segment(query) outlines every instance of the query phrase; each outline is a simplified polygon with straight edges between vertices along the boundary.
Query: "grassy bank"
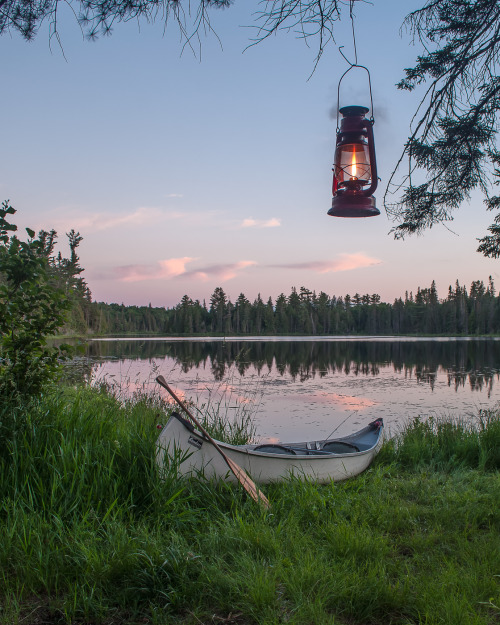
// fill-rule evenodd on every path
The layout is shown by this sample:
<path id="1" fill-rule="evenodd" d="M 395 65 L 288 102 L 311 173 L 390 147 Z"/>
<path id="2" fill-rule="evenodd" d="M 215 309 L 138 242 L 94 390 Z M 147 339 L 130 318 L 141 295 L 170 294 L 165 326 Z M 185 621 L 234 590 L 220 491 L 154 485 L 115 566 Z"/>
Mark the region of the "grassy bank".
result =
<path id="1" fill-rule="evenodd" d="M 178 480 L 174 470 L 160 483 L 154 461 L 156 424 L 165 420 L 160 398 L 137 397 L 123 405 L 103 388 L 53 391 L 29 409 L 27 423 L 18 428 L 15 440 L 0 448 L 0 624 L 84 623 L 171 624 L 220 623 L 377 625 L 406 624 L 492 625 L 500 621 L 500 551 L 500 421 L 497 415 L 483 413 L 475 424 L 416 422 L 408 428 L 399 445 L 387 443 L 372 467 L 356 479 L 325 487 L 294 480 L 264 489 L 272 504 L 271 511 L 262 511 L 236 487 Z"/>

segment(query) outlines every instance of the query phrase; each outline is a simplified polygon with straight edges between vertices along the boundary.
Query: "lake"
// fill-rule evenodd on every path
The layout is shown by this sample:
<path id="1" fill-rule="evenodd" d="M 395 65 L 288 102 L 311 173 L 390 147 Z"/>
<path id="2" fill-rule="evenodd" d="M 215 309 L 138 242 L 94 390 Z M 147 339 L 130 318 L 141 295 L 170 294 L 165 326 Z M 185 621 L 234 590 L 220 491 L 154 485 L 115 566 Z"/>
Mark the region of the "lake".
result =
<path id="1" fill-rule="evenodd" d="M 500 340 L 495 338 L 476 338 L 298 337 L 192 338 L 155 338 L 95 339 L 87 341 L 85 358 L 76 360 L 87 379 L 111 382 L 128 394 L 135 390 L 159 388 L 153 378 L 161 373 L 182 397 L 196 401 L 199 405 L 220 403 L 222 409 L 232 415 L 244 407 L 253 413 L 259 439 L 265 441 L 296 440 L 348 433 L 382 416 L 390 432 L 394 433 L 409 419 L 419 417 L 475 416 L 479 409 L 495 409 L 500 401 Z"/>

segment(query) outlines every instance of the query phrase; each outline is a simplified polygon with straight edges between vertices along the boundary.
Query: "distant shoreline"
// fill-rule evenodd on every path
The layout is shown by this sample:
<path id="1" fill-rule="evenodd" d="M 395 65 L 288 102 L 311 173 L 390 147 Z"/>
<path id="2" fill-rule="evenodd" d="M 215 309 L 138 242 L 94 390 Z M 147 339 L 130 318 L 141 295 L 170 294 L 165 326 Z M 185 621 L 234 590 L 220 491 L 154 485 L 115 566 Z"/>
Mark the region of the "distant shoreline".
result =
<path id="1" fill-rule="evenodd" d="M 357 335 L 353 334 L 341 335 L 253 335 L 222 335 L 214 333 L 206 334 L 176 334 L 126 333 L 124 334 L 71 334 L 52 336 L 51 340 L 81 339 L 86 340 L 169 340 L 176 341 L 180 340 L 221 341 L 327 341 L 350 340 L 354 341 L 363 340 L 381 340 L 400 341 L 449 339 L 464 340 L 491 339 L 500 341 L 500 334 L 470 334 L 466 335 L 456 334 L 422 334 L 382 335 Z"/>

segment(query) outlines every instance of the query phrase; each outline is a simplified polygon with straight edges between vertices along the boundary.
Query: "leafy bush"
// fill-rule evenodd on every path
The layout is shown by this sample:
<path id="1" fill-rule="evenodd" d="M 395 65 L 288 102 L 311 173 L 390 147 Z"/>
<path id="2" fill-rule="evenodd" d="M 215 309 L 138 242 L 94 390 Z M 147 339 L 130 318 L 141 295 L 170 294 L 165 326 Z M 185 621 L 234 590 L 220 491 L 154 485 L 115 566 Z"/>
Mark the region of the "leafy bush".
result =
<path id="1" fill-rule="evenodd" d="M 8 222 L 6 218 L 17 211 L 6 200 L 0 210 L 0 401 L 4 405 L 14 405 L 40 394 L 45 383 L 54 379 L 59 369 L 59 360 L 69 346 L 53 347 L 47 346 L 47 336 L 55 334 L 64 322 L 70 303 L 68 297 L 57 281 L 55 274 L 50 268 L 48 255 L 52 249 L 55 232 L 52 233 L 51 243 L 47 246 L 47 234 L 43 230 L 36 239 L 34 230 L 26 228 L 29 238 L 25 242 L 16 237 L 17 226 Z M 2 429 L 7 424 L 0 421 L 0 442 L 2 434 Z"/>

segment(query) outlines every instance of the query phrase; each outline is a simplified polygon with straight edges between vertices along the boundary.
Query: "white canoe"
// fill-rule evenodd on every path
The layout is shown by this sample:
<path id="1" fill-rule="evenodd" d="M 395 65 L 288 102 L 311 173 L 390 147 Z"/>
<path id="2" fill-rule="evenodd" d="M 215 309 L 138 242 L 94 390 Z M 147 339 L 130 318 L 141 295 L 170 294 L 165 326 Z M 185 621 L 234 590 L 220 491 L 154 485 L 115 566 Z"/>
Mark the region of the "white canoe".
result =
<path id="1" fill-rule="evenodd" d="M 344 480 L 359 474 L 367 468 L 382 445 L 383 437 L 383 420 L 378 419 L 357 432 L 341 438 L 316 441 L 292 443 L 240 445 L 236 446 L 217 441 L 224 453 L 248 473 L 253 480 L 263 483 L 283 480 L 291 475 L 321 483 Z M 187 476 L 197 476 L 202 475 L 208 479 L 217 479 L 229 481 L 236 481 L 234 474 L 230 471 L 224 459 L 214 446 L 185 419 L 174 412 L 168 422 L 159 435 L 156 447 L 156 458 L 160 469 L 174 460 L 179 463 L 179 474 Z"/>

